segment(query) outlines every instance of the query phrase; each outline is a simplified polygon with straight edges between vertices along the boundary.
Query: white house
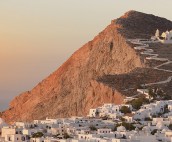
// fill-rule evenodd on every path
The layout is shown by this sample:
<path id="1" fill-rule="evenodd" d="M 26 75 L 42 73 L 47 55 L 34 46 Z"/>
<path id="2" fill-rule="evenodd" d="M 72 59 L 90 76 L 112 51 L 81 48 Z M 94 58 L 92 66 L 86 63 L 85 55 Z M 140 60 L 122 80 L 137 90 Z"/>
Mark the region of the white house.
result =
<path id="1" fill-rule="evenodd" d="M 29 142 L 29 140 L 26 135 L 18 134 L 7 134 L 9 135 L 5 135 L 5 141 L 8 142 Z"/>
<path id="2" fill-rule="evenodd" d="M 113 140 L 112 138 L 112 142 L 128 142 L 128 140 L 126 139 L 118 139 L 114 138 Z"/>
<path id="3" fill-rule="evenodd" d="M 135 114 L 133 117 L 133 119 L 138 120 L 144 120 L 146 118 L 150 118 L 151 117 L 150 112 L 150 110 L 144 109 L 139 109 Z"/>
<path id="4" fill-rule="evenodd" d="M 122 117 L 129 123 L 132 123 L 133 121 L 133 116 L 135 115 L 132 114 L 130 115 L 126 115 Z"/>
<path id="5" fill-rule="evenodd" d="M 167 104 L 172 102 L 168 101 L 158 101 L 155 103 L 153 103 L 141 106 L 141 110 L 140 108 L 136 113 L 135 112 L 134 119 L 139 119 L 143 120 L 147 117 L 150 117 L 154 115 L 162 114 L 164 111 L 164 109 L 165 105 L 169 105 Z"/>
<path id="6" fill-rule="evenodd" d="M 46 139 L 45 137 L 44 142 L 71 142 L 71 140 L 67 139 L 60 139 L 49 137 L 47 138 Z"/>
<path id="7" fill-rule="evenodd" d="M 157 118 L 153 118 L 152 124 L 155 125 L 157 125 L 157 123 L 161 123 L 167 126 L 168 125 L 171 123 L 169 118 L 166 118 L 161 117 Z"/>
<path id="8" fill-rule="evenodd" d="M 171 111 L 172 111 L 172 104 L 169 104 L 168 106 L 168 110 Z"/>
<path id="9" fill-rule="evenodd" d="M 141 94 L 144 94 L 148 100 L 150 98 L 149 94 L 149 90 L 147 89 L 137 89 L 137 92 Z"/>
<path id="10" fill-rule="evenodd" d="M 36 129 L 23 129 L 22 132 L 24 135 L 30 135 L 30 136 L 34 134 L 35 133 L 40 132 L 40 130 Z"/>
<path id="11" fill-rule="evenodd" d="M 118 128 L 117 126 L 117 131 L 120 132 L 126 132 L 126 128 L 123 126 L 119 126 Z"/>
<path id="12" fill-rule="evenodd" d="M 7 135 L 13 135 L 18 134 L 22 134 L 22 130 L 20 127 L 20 129 L 15 127 L 9 126 L 4 127 L 2 128 L 2 132 L 1 136 L 4 137 Z"/>
<path id="13" fill-rule="evenodd" d="M 14 125 L 18 127 L 27 128 L 33 128 L 34 127 L 34 123 L 22 122 L 15 122 Z"/>
<path id="14" fill-rule="evenodd" d="M 90 109 L 89 114 L 88 116 L 91 117 L 96 117 L 98 113 L 98 110 L 96 109 Z"/>
<path id="15" fill-rule="evenodd" d="M 101 128 L 103 129 L 98 129 L 97 132 L 97 134 L 106 134 L 111 133 L 111 129 Z"/>
<path id="16" fill-rule="evenodd" d="M 105 117 L 105 116 L 109 118 L 114 119 L 118 118 L 119 116 L 123 116 L 124 114 L 120 111 L 123 106 L 125 106 L 129 108 L 131 110 L 132 110 L 132 106 L 127 104 L 116 105 L 111 103 L 106 103 L 108 104 L 104 104 L 103 106 L 93 109 L 90 109 L 89 114 L 88 116 L 90 117 L 94 117 L 98 116 L 101 117 Z"/>
<path id="17" fill-rule="evenodd" d="M 124 102 L 125 103 L 126 103 L 135 99 L 137 98 L 131 97 L 127 97 L 123 100 Z"/>
<path id="18" fill-rule="evenodd" d="M 93 136 L 93 134 L 79 134 L 78 137 L 79 140 L 85 140 L 89 141 Z"/>
<path id="19" fill-rule="evenodd" d="M 44 142 L 45 138 L 43 137 L 39 137 L 41 138 L 32 138 L 31 137 L 30 142 Z"/>

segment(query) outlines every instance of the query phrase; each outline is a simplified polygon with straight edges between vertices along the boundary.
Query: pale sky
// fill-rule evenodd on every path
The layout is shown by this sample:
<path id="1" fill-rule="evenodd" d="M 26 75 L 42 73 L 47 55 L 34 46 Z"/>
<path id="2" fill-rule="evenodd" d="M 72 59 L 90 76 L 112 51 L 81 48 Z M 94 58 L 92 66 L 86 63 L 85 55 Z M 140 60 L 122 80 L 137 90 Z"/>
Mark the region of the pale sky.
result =
<path id="1" fill-rule="evenodd" d="M 13 0 L 1 0 L 0 3 L 0 111 L 6 109 L 10 101 L 17 95 L 25 91 L 31 90 L 34 86 L 58 68 L 72 53 L 99 33 L 114 19 L 122 15 L 129 10 L 136 10 L 157 15 L 172 20 L 171 8 L 172 6 L 172 0 L 149 0 Z"/>

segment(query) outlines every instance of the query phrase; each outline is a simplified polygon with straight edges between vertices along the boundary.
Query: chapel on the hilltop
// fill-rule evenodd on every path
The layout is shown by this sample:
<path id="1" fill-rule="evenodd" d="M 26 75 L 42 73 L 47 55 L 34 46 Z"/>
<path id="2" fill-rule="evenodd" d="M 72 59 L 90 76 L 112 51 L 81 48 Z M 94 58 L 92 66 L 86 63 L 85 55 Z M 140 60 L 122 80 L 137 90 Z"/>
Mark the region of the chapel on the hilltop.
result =
<path id="1" fill-rule="evenodd" d="M 151 37 L 151 39 L 155 41 L 156 40 L 161 42 L 162 43 L 168 44 L 172 44 L 172 30 L 170 31 L 166 30 L 168 31 L 162 33 L 160 37 L 160 31 L 157 29 L 155 33 L 155 36 Z"/>

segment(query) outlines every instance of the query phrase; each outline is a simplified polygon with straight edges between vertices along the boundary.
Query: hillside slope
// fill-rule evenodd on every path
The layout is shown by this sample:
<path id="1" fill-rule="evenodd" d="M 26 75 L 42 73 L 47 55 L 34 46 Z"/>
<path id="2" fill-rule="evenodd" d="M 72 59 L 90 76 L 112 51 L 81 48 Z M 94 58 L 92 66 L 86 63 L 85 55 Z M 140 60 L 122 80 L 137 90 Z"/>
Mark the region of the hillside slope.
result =
<path id="1" fill-rule="evenodd" d="M 78 115 L 79 116 L 87 114 L 89 109 L 106 103 L 112 102 L 117 104 L 121 103 L 125 96 L 117 89 L 113 88 L 106 84 L 96 80 L 103 76 L 121 74 L 126 74 L 137 68 L 143 68 L 145 65 L 144 60 L 126 41 L 127 38 L 144 37 L 150 37 L 157 28 L 161 30 L 165 30 L 168 28 L 172 28 L 172 22 L 165 19 L 142 13 L 134 11 L 129 11 L 123 16 L 117 19 L 112 21 L 110 25 L 91 41 L 86 44 L 73 54 L 62 66 L 41 82 L 34 88 L 30 91 L 21 94 L 15 98 L 10 104 L 10 108 L 2 113 L 2 117 L 8 122 L 19 121 L 29 121 L 35 119 L 42 119 L 46 117 L 52 117 L 50 118 L 61 117 L 66 117 L 74 115 Z"/>

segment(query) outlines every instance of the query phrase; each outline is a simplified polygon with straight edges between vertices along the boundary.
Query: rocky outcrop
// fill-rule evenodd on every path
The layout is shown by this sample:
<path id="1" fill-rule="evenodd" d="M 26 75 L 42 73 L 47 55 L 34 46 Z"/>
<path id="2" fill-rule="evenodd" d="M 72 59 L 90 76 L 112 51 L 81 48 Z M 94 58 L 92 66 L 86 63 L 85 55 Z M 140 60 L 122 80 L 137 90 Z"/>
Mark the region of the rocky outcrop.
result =
<path id="1" fill-rule="evenodd" d="M 125 22 L 123 22 L 124 16 L 111 22 L 111 24 L 97 36 L 91 41 L 86 44 L 77 51 L 58 69 L 48 77 L 41 82 L 34 88 L 30 91 L 24 93 L 16 97 L 10 104 L 10 108 L 4 112 L 3 111 L 2 117 L 8 122 L 18 121 L 20 120 L 25 121 L 29 121 L 35 119 L 42 119 L 46 117 L 52 117 L 50 118 L 61 117 L 66 117 L 74 115 L 78 115 L 79 116 L 87 114 L 89 109 L 103 104 L 111 102 L 116 103 L 121 103 L 124 97 L 119 90 L 112 88 L 101 82 L 97 82 L 97 78 L 106 75 L 111 75 L 128 73 L 134 69 L 139 67 L 140 68 L 144 67 L 144 60 L 140 56 L 126 41 L 126 36 L 124 30 L 128 34 L 126 27 L 126 19 L 134 19 L 133 13 L 138 14 L 140 12 L 130 11 L 125 18 Z M 139 20 L 142 20 L 144 23 L 144 19 L 138 19 L 137 17 L 137 22 L 140 23 Z M 136 22 L 134 26 L 138 27 L 137 24 Z M 132 18 L 129 16 L 132 15 Z"/>
<path id="2" fill-rule="evenodd" d="M 171 21 L 161 17 L 155 16 L 151 14 L 146 14 L 141 12 L 137 12 L 132 10 L 126 13 L 121 17 L 113 21 L 118 25 L 122 25 L 122 27 L 123 28 L 119 29 L 121 34 L 126 37 L 129 38 L 150 38 L 150 36 L 154 35 L 156 30 L 159 29 L 161 33 L 162 32 L 172 29 L 172 23 Z"/>

